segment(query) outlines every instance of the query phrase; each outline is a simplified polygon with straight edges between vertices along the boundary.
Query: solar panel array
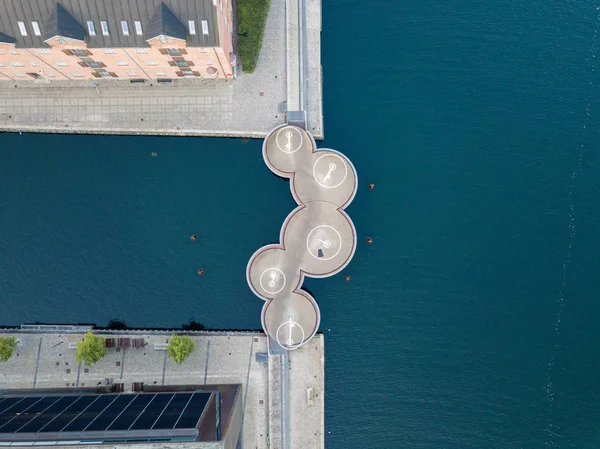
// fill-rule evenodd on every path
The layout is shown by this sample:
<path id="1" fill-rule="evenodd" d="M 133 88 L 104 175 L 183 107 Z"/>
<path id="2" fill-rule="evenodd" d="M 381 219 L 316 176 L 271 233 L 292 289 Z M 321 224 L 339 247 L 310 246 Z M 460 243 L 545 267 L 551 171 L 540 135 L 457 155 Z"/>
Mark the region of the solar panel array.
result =
<path id="1" fill-rule="evenodd" d="M 150 430 L 191 429 L 197 426 L 211 393 L 205 392 L 185 393 L 159 393 L 84 395 L 0 397 L 0 435 L 4 433 L 36 433 L 102 431 Z"/>

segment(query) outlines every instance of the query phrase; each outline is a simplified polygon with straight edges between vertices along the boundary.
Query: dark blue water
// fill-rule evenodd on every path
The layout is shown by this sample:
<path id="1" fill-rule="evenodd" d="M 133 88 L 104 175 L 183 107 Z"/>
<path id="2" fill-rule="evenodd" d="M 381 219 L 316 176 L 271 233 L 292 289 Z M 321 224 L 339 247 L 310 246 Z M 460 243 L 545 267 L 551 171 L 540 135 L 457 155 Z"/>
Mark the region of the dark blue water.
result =
<path id="1" fill-rule="evenodd" d="M 349 211 L 359 231 L 360 244 L 348 271 L 353 281 L 345 283 L 342 276 L 306 283 L 320 304 L 327 347 L 326 440 L 327 448 L 596 448 L 600 443 L 600 236 L 600 160 L 598 56 L 600 6 L 590 0 L 559 2 L 432 2 L 373 2 L 331 0 L 324 3 L 323 49 L 326 146 L 343 151 L 353 160 L 363 185 Z M 43 321 L 104 323 L 118 317 L 133 326 L 178 326 L 190 317 L 216 328 L 258 328 L 261 303 L 247 288 L 244 272 L 248 257 L 260 246 L 275 240 L 284 217 L 295 206 L 286 183 L 271 175 L 261 159 L 260 142 L 243 143 L 239 140 L 25 135 L 0 135 L 0 323 Z M 377 185 L 373 192 L 364 187 L 371 181 Z"/>

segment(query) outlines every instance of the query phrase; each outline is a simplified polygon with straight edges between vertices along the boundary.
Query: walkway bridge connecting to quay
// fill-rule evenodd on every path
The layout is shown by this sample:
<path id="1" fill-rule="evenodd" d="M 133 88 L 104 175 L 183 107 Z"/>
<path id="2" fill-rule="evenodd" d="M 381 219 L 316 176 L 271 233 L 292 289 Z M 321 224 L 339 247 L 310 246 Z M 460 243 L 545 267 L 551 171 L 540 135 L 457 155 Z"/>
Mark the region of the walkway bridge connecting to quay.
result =
<path id="1" fill-rule="evenodd" d="M 263 144 L 263 157 L 270 170 L 279 176 L 289 178 L 291 192 L 298 206 L 288 216 L 281 227 L 279 243 L 261 247 L 250 259 L 247 270 L 247 280 L 254 293 L 265 301 L 261 319 L 266 334 L 283 349 L 290 350 L 299 348 L 313 337 L 319 328 L 320 312 L 315 299 L 301 287 L 305 276 L 319 278 L 332 276 L 342 270 L 350 261 L 356 248 L 356 229 L 344 209 L 355 197 L 357 186 L 357 174 L 350 160 L 337 151 L 329 149 L 317 149 L 311 134 L 298 126 L 282 125 L 268 135 Z"/>
<path id="2" fill-rule="evenodd" d="M 315 299 L 302 286 L 304 277 L 327 277 L 340 272 L 350 261 L 356 248 L 356 229 L 344 210 L 353 199 L 357 189 L 357 173 L 349 159 L 340 152 L 329 149 L 317 149 L 315 139 L 307 129 L 307 111 L 315 109 L 308 104 L 309 72 L 317 72 L 320 81 L 320 67 L 309 66 L 307 12 L 314 7 L 310 0 L 285 0 L 286 112 L 287 124 L 278 126 L 269 133 L 263 142 L 263 157 L 270 170 L 277 175 L 291 180 L 290 189 L 298 207 L 289 214 L 281 227 L 279 243 L 263 246 L 251 257 L 247 269 L 247 281 L 254 293 L 265 301 L 261 318 L 263 327 L 275 349 L 291 350 L 299 348 L 314 336 L 320 324 L 320 313 Z M 320 49 L 316 49 L 319 56 L 316 60 L 320 62 Z M 310 46 L 312 54 L 316 50 Z"/>
<path id="3" fill-rule="evenodd" d="M 257 296 L 265 301 L 261 316 L 262 326 L 269 339 L 269 401 L 269 440 L 271 449 L 287 449 L 289 445 L 289 428 L 291 417 L 289 408 L 288 359 L 287 352 L 301 347 L 315 335 L 320 323 L 320 312 L 316 300 L 302 286 L 305 276 L 320 278 L 332 276 L 347 266 L 354 254 L 357 241 L 356 228 L 344 210 L 354 198 L 357 190 L 357 173 L 350 160 L 341 153 L 331 149 L 317 149 L 315 140 L 306 130 L 298 126 L 286 124 L 272 130 L 263 143 L 263 157 L 270 170 L 279 176 L 289 178 L 292 195 L 298 205 L 286 218 L 280 230 L 279 243 L 267 245 L 256 251 L 249 260 L 246 274 L 249 286 Z"/>
<path id="4" fill-rule="evenodd" d="M 330 149 L 318 149 L 312 135 L 301 127 L 288 123 L 272 130 L 263 143 L 263 157 L 270 170 L 279 176 L 289 178 L 292 195 L 298 205 L 286 218 L 280 230 L 279 243 L 267 245 L 256 251 L 249 260 L 246 274 L 249 286 L 257 296 L 265 301 L 261 316 L 262 326 L 269 339 L 268 369 L 269 443 L 271 449 L 288 449 L 290 445 L 290 425 L 293 419 L 290 410 L 288 374 L 288 351 L 300 348 L 316 334 L 320 323 L 320 310 L 315 300 L 302 286 L 305 276 L 320 278 L 332 276 L 346 267 L 353 257 L 357 241 L 356 228 L 344 210 L 354 198 L 357 190 L 357 173 L 350 160 L 340 152 Z"/>
<path id="5" fill-rule="evenodd" d="M 247 269 L 247 281 L 253 292 L 265 301 L 261 316 L 262 326 L 268 337 L 268 399 L 269 445 L 270 449 L 290 449 L 290 425 L 294 422 L 290 409 L 289 362 L 288 351 L 298 349 L 308 342 L 318 331 L 321 317 L 317 301 L 302 286 L 305 276 L 320 278 L 332 276 L 346 267 L 353 257 L 357 241 L 356 228 L 344 210 L 354 198 L 357 190 L 357 173 L 351 161 L 340 152 L 330 149 L 318 149 L 314 138 L 307 130 L 307 111 L 316 109 L 308 103 L 309 70 L 320 72 L 312 74 L 313 78 L 321 79 L 320 67 L 309 67 L 307 55 L 307 0 L 285 0 L 286 89 L 287 93 L 286 110 L 287 124 L 276 127 L 266 137 L 263 144 L 263 157 L 270 170 L 278 176 L 290 179 L 290 190 L 298 206 L 288 216 L 282 225 L 278 243 L 264 246 L 252 254 Z"/>

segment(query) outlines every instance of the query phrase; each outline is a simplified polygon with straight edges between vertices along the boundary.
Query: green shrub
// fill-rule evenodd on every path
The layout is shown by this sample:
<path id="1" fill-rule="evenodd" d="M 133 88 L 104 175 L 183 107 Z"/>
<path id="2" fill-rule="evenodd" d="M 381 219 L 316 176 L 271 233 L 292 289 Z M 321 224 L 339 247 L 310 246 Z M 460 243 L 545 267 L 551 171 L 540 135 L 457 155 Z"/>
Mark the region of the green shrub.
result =
<path id="1" fill-rule="evenodd" d="M 238 50 L 242 63 L 243 71 L 247 73 L 253 73 L 256 67 L 263 39 L 265 25 L 270 5 L 270 0 L 238 0 L 237 5 L 238 33 Z"/>
<path id="2" fill-rule="evenodd" d="M 0 362 L 5 362 L 9 360 L 12 356 L 17 347 L 17 342 L 15 337 L 4 337 L 0 336 Z"/>
<path id="3" fill-rule="evenodd" d="M 195 343 L 189 336 L 185 335 L 183 336 L 173 335 L 170 339 L 168 343 L 167 351 L 167 355 L 174 360 L 177 364 L 181 364 L 193 351 L 195 348 Z"/>

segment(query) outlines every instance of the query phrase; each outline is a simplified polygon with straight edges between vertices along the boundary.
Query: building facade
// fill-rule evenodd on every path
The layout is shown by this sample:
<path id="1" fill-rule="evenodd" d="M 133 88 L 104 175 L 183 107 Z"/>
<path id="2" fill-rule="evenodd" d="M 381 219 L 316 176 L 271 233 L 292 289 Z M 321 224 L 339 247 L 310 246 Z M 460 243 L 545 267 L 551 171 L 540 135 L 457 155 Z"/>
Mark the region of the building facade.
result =
<path id="1" fill-rule="evenodd" d="M 233 49 L 232 0 L 1 0 L 0 5 L 0 80 L 69 80 L 102 79 L 231 78 L 236 60 Z"/>

